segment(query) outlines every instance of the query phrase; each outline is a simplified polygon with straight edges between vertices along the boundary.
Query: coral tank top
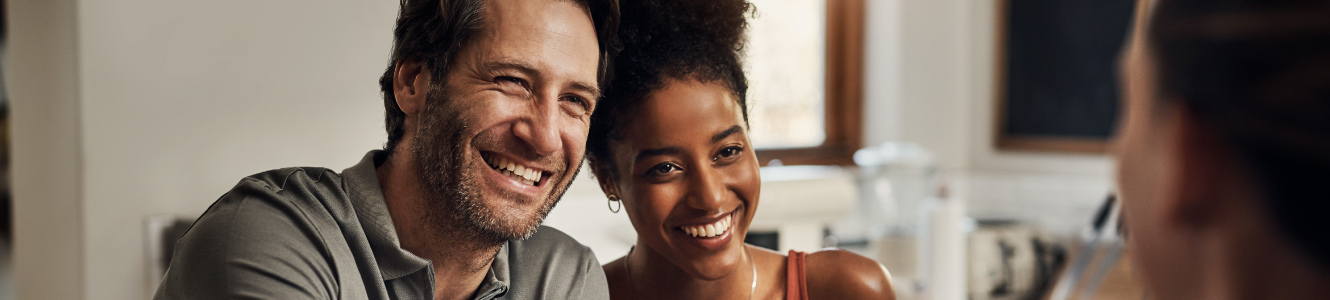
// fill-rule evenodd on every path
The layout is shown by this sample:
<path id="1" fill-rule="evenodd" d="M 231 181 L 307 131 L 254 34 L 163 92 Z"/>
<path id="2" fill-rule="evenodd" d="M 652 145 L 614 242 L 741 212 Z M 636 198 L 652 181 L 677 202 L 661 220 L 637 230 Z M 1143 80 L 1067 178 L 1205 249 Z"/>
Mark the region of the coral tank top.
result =
<path id="1" fill-rule="evenodd" d="M 791 250 L 788 255 L 787 272 L 787 300 L 809 300 L 806 284 L 805 259 L 808 253 Z"/>

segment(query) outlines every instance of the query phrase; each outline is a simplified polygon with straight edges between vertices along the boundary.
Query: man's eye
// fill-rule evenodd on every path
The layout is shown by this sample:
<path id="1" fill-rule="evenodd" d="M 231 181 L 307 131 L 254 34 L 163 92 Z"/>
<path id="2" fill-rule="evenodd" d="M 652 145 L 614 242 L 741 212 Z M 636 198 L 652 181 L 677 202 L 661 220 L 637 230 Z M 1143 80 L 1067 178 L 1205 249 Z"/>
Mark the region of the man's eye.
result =
<path id="1" fill-rule="evenodd" d="M 575 104 L 587 111 L 591 111 L 590 103 L 586 99 L 579 96 L 565 96 L 564 100 Z"/>
<path id="2" fill-rule="evenodd" d="M 506 84 L 514 84 L 525 88 L 527 85 L 525 81 L 521 79 L 516 77 L 506 76 L 499 76 L 494 79 L 495 83 Z"/>

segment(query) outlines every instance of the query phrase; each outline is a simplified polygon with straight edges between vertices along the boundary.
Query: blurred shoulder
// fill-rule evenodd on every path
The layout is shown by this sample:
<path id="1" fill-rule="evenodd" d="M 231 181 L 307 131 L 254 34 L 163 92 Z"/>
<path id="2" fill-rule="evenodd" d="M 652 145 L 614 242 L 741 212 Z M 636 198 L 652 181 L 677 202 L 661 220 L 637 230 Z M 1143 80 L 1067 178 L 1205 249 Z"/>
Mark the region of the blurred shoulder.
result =
<path id="1" fill-rule="evenodd" d="M 815 299 L 895 299 L 893 288 L 888 271 L 880 264 L 873 260 L 846 250 L 833 249 L 820 251 L 808 254 L 806 258 L 806 280 L 810 298 Z"/>

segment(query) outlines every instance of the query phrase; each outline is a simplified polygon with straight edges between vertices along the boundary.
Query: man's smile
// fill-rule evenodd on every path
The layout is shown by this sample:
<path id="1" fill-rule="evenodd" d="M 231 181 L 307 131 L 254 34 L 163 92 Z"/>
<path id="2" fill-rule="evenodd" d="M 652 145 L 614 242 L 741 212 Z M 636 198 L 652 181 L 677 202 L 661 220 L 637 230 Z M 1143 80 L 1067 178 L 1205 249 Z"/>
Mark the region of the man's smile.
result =
<path id="1" fill-rule="evenodd" d="M 551 173 L 535 167 L 515 162 L 509 159 L 495 155 L 486 155 L 482 151 L 482 157 L 489 166 L 496 171 L 511 178 L 532 186 L 540 186 L 544 183 Z"/>
<path id="2" fill-rule="evenodd" d="M 531 199 L 518 202 L 524 202 L 536 200 L 542 201 L 550 191 L 549 187 L 556 186 L 548 184 L 552 181 L 557 181 L 555 174 L 557 167 L 548 167 L 542 164 L 524 160 L 497 152 L 480 150 L 480 156 L 483 162 L 490 170 L 489 181 L 495 184 L 490 188 L 496 188 L 500 190 L 506 190 L 515 195 L 525 195 L 520 198 Z"/>

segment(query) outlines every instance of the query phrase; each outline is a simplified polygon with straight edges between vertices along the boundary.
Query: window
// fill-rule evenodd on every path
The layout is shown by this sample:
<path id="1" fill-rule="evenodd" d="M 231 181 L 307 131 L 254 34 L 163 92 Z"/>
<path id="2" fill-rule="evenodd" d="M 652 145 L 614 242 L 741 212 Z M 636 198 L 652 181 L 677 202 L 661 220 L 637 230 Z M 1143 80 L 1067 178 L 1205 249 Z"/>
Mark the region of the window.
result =
<path id="1" fill-rule="evenodd" d="M 749 82 L 750 120 L 752 124 L 752 138 L 760 161 L 766 166 L 776 159 L 782 164 L 851 164 L 853 154 L 861 145 L 861 118 L 863 34 L 863 0 L 751 0 L 758 10 L 755 18 L 750 20 L 749 39 L 745 61 Z"/>

